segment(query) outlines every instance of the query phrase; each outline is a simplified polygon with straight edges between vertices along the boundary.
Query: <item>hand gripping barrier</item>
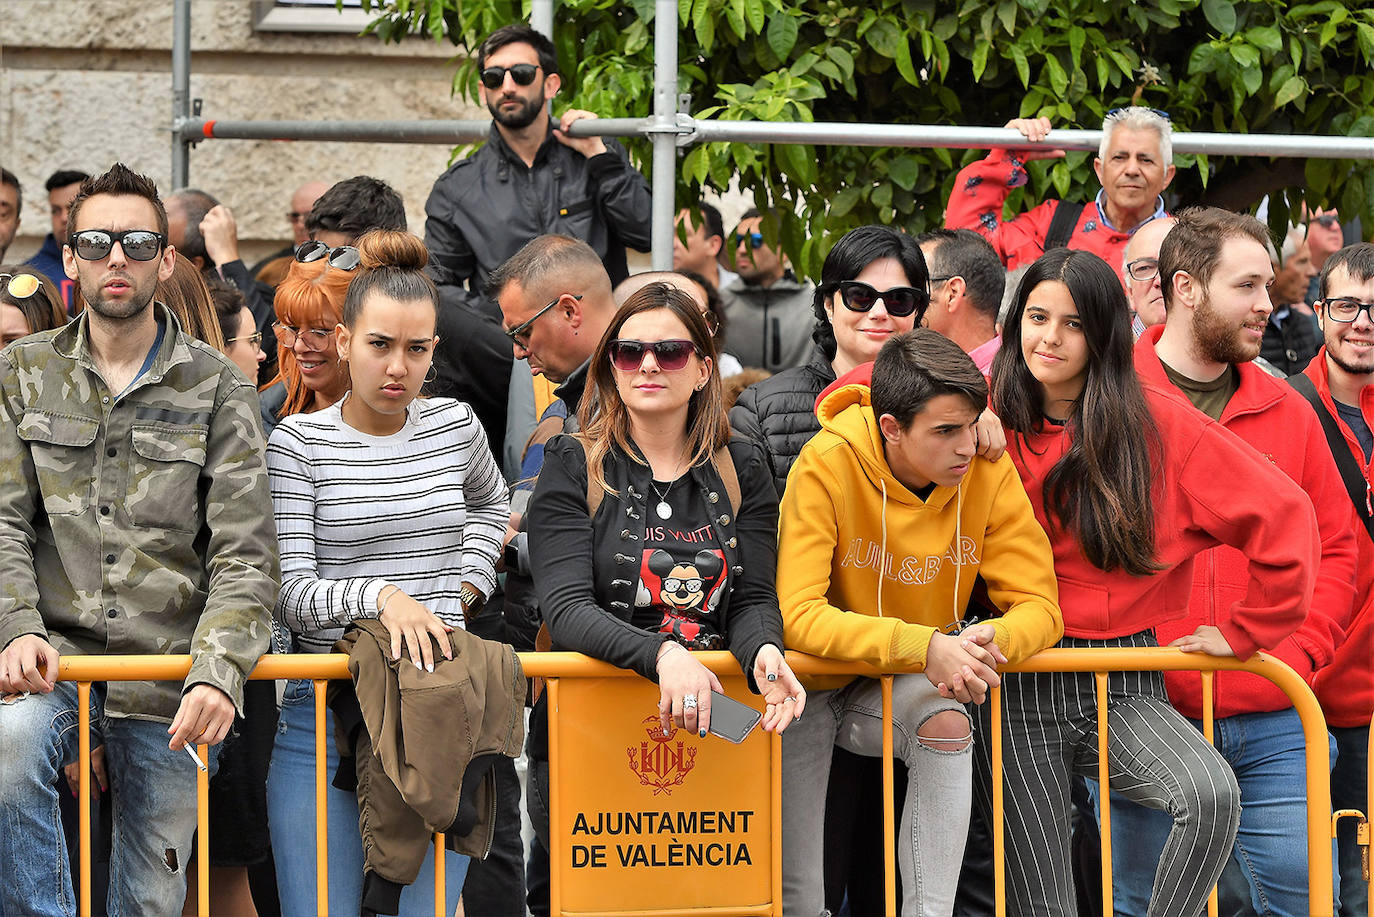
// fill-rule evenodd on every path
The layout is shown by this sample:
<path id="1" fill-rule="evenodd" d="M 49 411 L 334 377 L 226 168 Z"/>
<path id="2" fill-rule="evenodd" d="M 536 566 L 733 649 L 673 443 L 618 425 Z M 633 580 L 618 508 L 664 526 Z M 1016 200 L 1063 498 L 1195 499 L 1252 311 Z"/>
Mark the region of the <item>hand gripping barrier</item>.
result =
<path id="1" fill-rule="evenodd" d="M 632 887 L 605 882 L 610 874 L 587 869 L 583 873 L 600 892 L 588 892 L 575 871 L 560 868 L 578 858 L 587 866 L 599 855 L 590 845 L 573 843 L 574 834 L 551 830 L 552 913 L 587 916 L 635 913 L 666 917 L 716 914 L 781 915 L 781 782 L 779 737 L 751 738 L 736 748 L 713 738 L 712 754 L 747 753 L 762 766 L 762 773 L 741 775 L 742 785 L 764 797 L 757 809 L 682 813 L 670 828 L 744 832 L 737 843 L 681 844 L 673 830 L 666 831 L 672 842 L 652 849 L 642 844 L 600 845 L 603 860 L 641 866 L 735 867 L 752 900 L 718 903 L 673 902 L 677 881 L 660 881 L 656 887 L 664 906 L 648 909 L 634 900 Z M 1288 695 L 1301 718 L 1306 748 L 1309 899 L 1314 917 L 1332 914 L 1331 838 L 1339 818 L 1358 817 L 1367 873 L 1370 829 L 1362 814 L 1349 809 L 1331 814 L 1329 783 L 1330 764 L 1325 723 L 1314 695 L 1293 669 L 1262 653 L 1247 662 L 1183 653 L 1174 649 L 1050 649 L 1004 671 L 1029 672 L 1078 671 L 1096 673 L 1101 782 L 1106 785 L 1106 672 L 1129 670 L 1201 671 L 1205 736 L 1211 741 L 1214 671 L 1246 671 L 1270 679 Z M 633 691 L 632 726 L 653 713 L 657 692 L 632 673 L 573 653 L 524 653 L 520 656 L 526 675 L 550 678 L 551 829 L 564 823 L 573 806 L 558 792 L 560 770 L 575 770 L 575 758 L 564 762 L 560 754 L 593 748 L 586 739 L 605 733 L 609 713 L 605 705 L 590 709 L 562 703 L 574 686 L 602 692 Z M 89 690 L 91 682 L 125 680 L 182 680 L 190 668 L 187 656 L 63 657 L 59 678 L 77 682 L 79 722 L 79 914 L 91 915 Z M 316 726 L 317 900 L 327 901 L 325 730 L 325 682 L 348 677 L 347 656 L 303 654 L 265 656 L 250 676 L 256 680 L 307 678 L 315 682 Z M 806 675 L 847 673 L 881 678 L 883 705 L 884 890 L 887 914 L 896 913 L 893 789 L 892 677 L 900 671 L 883 672 L 863 664 L 838 663 L 789 652 L 794 671 Z M 629 769 L 642 785 L 665 794 L 686 780 L 684 766 L 713 763 L 680 743 L 661 748 L 642 741 L 640 751 L 627 747 Z M 997 915 L 1005 915 L 1001 729 L 991 735 L 995 818 L 994 851 Z M 1102 794 L 1103 913 L 1112 913 L 1110 794 Z M 198 845 L 198 914 L 209 914 L 208 843 Z M 697 654 L 717 675 L 739 677 L 738 665 L 728 653 Z M 199 837 L 208 838 L 207 772 L 196 776 Z M 618 813 L 617 829 L 662 817 L 657 811 Z M 445 881 L 442 856 L 436 858 L 436 914 L 442 914 Z M 1000 689 L 989 694 L 993 721 L 1000 724 Z M 726 688 L 731 695 L 743 699 L 742 682 Z M 734 882 L 715 888 L 729 897 Z M 1207 912 L 1217 914 L 1215 890 Z M 750 842 L 754 852 L 740 855 Z"/>

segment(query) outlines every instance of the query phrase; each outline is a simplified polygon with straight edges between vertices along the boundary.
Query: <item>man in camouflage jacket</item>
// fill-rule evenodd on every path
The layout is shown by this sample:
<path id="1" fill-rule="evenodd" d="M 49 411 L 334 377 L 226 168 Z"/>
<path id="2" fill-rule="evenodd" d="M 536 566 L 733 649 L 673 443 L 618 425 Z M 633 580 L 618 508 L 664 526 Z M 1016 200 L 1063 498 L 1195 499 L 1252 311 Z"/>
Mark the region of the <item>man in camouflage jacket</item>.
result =
<path id="1" fill-rule="evenodd" d="M 279 588 L 279 567 L 255 392 L 226 357 L 183 332 L 172 312 L 152 300 L 157 281 L 173 270 L 165 214 L 152 182 L 117 163 L 107 174 L 86 181 L 72 207 L 63 267 L 79 283 L 88 308 L 66 328 L 29 336 L 0 353 L 0 695 L 0 913 L 72 915 L 75 906 L 58 815 L 57 782 L 61 767 L 77 756 L 76 686 L 56 680 L 59 654 L 190 654 L 192 666 L 183 684 L 139 682 L 96 684 L 92 692 L 93 745 L 102 744 L 115 801 L 109 913 L 178 914 L 186 891 L 184 869 L 195 824 L 195 768 L 181 749 L 188 743 L 216 746 L 242 708 L 244 680 L 268 645 L 269 618 Z"/>

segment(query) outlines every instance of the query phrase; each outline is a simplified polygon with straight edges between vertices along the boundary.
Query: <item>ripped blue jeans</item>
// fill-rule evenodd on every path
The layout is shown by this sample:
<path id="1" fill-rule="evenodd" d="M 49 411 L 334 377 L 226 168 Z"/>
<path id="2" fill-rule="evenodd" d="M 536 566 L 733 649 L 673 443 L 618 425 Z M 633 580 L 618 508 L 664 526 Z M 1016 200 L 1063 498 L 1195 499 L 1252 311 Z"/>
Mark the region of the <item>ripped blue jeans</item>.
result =
<path id="1" fill-rule="evenodd" d="M 902 913 L 911 917 L 950 914 L 952 909 L 964 852 L 972 799 L 971 730 L 963 704 L 942 697 L 923 673 L 895 676 L 893 683 L 893 753 L 908 766 L 906 805 L 901 815 L 897 861 L 902 884 Z M 882 754 L 882 706 L 880 681 L 870 678 L 859 678 L 840 689 L 809 693 L 803 717 L 793 722 L 782 735 L 783 910 L 790 917 L 818 917 L 824 908 L 823 855 L 825 796 L 834 744 L 861 755 L 877 756 Z M 958 712 L 961 728 L 931 737 L 917 732 L 933 717 L 947 711 Z"/>
<path id="2" fill-rule="evenodd" d="M 185 868 L 196 823 L 196 768 L 184 751 L 169 751 L 166 722 L 104 716 L 104 686 L 94 684 L 91 694 L 92 747 L 103 741 L 114 832 L 107 909 L 109 917 L 179 915 L 185 896 Z M 0 705 L 0 877 L 0 917 L 67 917 L 76 913 L 76 903 L 60 819 L 58 791 L 63 766 L 78 758 L 77 695 L 75 683 L 59 682 L 51 694 L 34 694 Z M 220 746 L 213 747 L 210 754 L 212 773 Z"/>

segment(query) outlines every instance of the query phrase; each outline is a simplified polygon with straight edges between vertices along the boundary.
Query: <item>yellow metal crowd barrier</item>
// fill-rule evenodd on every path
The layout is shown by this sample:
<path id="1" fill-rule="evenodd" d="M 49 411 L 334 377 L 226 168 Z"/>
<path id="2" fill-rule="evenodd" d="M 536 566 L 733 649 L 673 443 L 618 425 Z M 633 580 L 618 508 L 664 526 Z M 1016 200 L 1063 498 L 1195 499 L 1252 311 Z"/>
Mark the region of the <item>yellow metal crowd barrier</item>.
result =
<path id="1" fill-rule="evenodd" d="M 1050 649 L 1004 671 L 1028 672 L 1083 671 L 1096 672 L 1101 784 L 1107 786 L 1106 673 L 1127 670 L 1202 671 L 1205 736 L 1212 741 L 1211 698 L 1215 671 L 1246 671 L 1269 679 L 1287 694 L 1301 718 L 1306 746 L 1309 901 L 1313 917 L 1332 914 L 1333 887 L 1331 841 L 1339 818 L 1360 817 L 1359 839 L 1368 865 L 1370 829 L 1360 812 L 1330 812 L 1328 735 L 1320 707 L 1306 683 L 1285 664 L 1262 653 L 1247 662 L 1184 653 L 1170 649 Z M 135 656 L 121 657 L 69 656 L 61 659 L 60 679 L 77 682 L 79 703 L 79 912 L 85 917 L 91 913 L 90 759 L 89 696 L 91 682 L 138 680 L 182 680 L 189 670 L 190 657 Z M 317 900 L 327 902 L 327 844 L 325 690 L 327 680 L 348 677 L 347 656 L 303 654 L 265 656 L 250 677 L 256 680 L 306 678 L 315 682 L 316 728 Z M 893 742 L 891 704 L 893 672 L 881 672 L 866 665 L 838 663 L 789 652 L 789 661 L 799 674 L 860 674 L 881 677 L 883 704 L 883 778 L 886 911 L 896 913 L 894 830 Z M 634 673 L 573 653 L 524 653 L 521 660 L 526 676 L 550 678 L 552 708 L 557 709 L 558 679 L 638 678 Z M 730 909 L 729 913 L 781 915 L 780 738 L 770 735 L 769 774 L 769 902 Z M 999 917 L 1005 913 L 1004 884 L 1005 852 L 1002 823 L 1002 730 L 992 730 L 995 895 Z M 198 914 L 209 914 L 207 772 L 198 773 Z M 1104 913 L 1112 914 L 1110 794 L 1102 793 L 1101 821 Z M 739 675 L 738 664 L 727 652 L 697 654 L 718 675 Z M 721 908 L 667 908 L 653 911 L 659 915 L 725 914 Z M 436 857 L 436 914 L 442 914 L 444 895 L 443 856 Z M 560 905 L 559 860 L 553 856 L 553 914 L 564 913 Z M 558 774 L 559 750 L 556 730 L 551 736 L 550 772 Z M 1000 723 L 1000 690 L 991 691 L 992 722 Z M 558 825 L 559 801 L 555 790 L 551 825 Z M 568 844 L 568 838 L 552 838 L 553 853 Z M 1374 795 L 1374 767 L 1372 763 L 1369 786 Z M 1208 913 L 1216 914 L 1215 890 Z M 201 759 L 206 761 L 207 748 L 198 748 Z"/>

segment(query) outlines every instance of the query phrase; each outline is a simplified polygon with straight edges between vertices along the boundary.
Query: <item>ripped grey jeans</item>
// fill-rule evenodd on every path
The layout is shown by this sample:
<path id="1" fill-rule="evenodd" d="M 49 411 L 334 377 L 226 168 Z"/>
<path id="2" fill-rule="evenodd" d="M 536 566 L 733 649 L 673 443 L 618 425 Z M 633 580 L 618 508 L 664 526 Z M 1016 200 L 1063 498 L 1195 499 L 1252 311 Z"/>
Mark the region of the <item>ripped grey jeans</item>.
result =
<path id="1" fill-rule="evenodd" d="M 971 756 L 971 728 L 962 704 L 942 698 L 923 673 L 896 676 L 893 685 L 893 753 L 909 767 L 906 804 L 901 815 L 897 861 L 902 882 L 902 913 L 911 917 L 947 917 L 951 914 L 964 851 L 972 797 Z M 782 737 L 783 910 L 787 917 L 815 917 L 823 913 L 824 895 L 822 864 L 825 801 L 833 744 L 862 755 L 879 756 L 882 751 L 882 706 L 880 681 L 860 677 L 841 689 L 809 693 L 804 717 L 788 726 Z M 947 711 L 958 712 L 961 727 L 917 733 L 933 717 Z"/>

